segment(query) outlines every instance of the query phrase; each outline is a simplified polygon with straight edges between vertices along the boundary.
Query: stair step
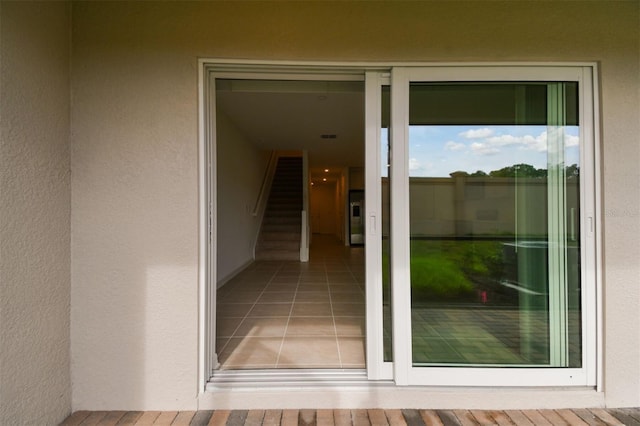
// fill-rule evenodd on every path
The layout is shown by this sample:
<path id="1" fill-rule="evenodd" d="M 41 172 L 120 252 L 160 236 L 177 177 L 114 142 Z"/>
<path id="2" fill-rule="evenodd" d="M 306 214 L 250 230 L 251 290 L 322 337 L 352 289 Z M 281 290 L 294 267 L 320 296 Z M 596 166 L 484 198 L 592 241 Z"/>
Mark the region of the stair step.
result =
<path id="1" fill-rule="evenodd" d="M 269 250 L 286 250 L 295 251 L 299 252 L 300 245 L 300 241 L 280 241 L 260 241 L 257 246 L 258 251 Z"/>
<path id="2" fill-rule="evenodd" d="M 262 232 L 260 236 L 261 241 L 293 241 L 300 242 L 300 231 L 296 232 L 292 231 L 288 232 L 283 231 L 281 232 L 276 232 L 270 231 Z"/>
<path id="3" fill-rule="evenodd" d="M 270 225 L 263 228 L 262 232 L 269 233 L 300 233 L 300 226 L 296 226 L 278 225 Z"/>
<path id="4" fill-rule="evenodd" d="M 266 213 L 263 220 L 263 224 L 282 224 L 297 225 L 301 225 L 301 218 L 299 214 L 288 216 L 281 214 L 274 214 L 266 215 Z"/>
<path id="5" fill-rule="evenodd" d="M 301 216 L 301 211 L 299 210 L 273 208 L 265 210 L 265 217 L 281 217 L 285 216 L 289 218 L 296 218 L 300 220 Z"/>
<path id="6" fill-rule="evenodd" d="M 267 251 L 256 253 L 256 260 L 289 260 L 300 261 L 300 255 L 299 251 L 295 252 L 294 251 L 280 250 L 270 250 Z"/>
<path id="7" fill-rule="evenodd" d="M 278 161 L 265 211 L 259 240 L 256 246 L 256 260 L 299 260 L 301 228 L 301 213 L 303 201 L 302 196 L 303 192 L 302 183 L 302 157 L 280 157 Z"/>

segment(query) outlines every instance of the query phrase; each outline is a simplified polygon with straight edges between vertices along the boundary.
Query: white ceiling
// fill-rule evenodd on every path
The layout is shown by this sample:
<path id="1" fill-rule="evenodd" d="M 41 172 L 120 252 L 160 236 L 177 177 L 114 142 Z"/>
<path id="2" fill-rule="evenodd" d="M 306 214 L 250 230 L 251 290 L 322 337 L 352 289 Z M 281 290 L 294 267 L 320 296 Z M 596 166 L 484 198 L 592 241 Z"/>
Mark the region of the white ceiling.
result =
<path id="1" fill-rule="evenodd" d="M 324 177 L 334 182 L 343 167 L 364 167 L 364 86 L 362 82 L 291 81 L 247 80 L 217 80 L 216 107 L 228 116 L 241 132 L 258 147 L 265 150 L 308 150 L 312 179 L 320 180 Z M 335 135 L 335 138 L 326 138 L 326 135 Z"/>

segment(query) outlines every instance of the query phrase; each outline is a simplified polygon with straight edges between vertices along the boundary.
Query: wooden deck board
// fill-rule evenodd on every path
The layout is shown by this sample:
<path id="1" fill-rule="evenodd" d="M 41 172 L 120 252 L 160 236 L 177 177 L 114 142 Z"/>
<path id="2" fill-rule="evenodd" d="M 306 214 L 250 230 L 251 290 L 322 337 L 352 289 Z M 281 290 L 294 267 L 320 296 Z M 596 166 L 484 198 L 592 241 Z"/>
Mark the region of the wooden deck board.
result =
<path id="1" fill-rule="evenodd" d="M 77 411 L 62 422 L 61 426 L 115 425 L 124 426 L 128 425 L 217 426 L 372 426 L 452 426 L 481 425 L 552 426 L 564 425 L 575 426 L 640 426 L 640 409 L 634 408 L 604 409 L 598 408 L 591 409 L 491 410 L 456 410 L 378 409 L 294 410 L 237 410 L 167 411 L 163 412 L 157 411 Z"/>
<path id="2" fill-rule="evenodd" d="M 99 426 L 113 426 L 117 425 L 120 420 L 126 413 L 125 411 L 108 411 L 104 417 L 96 424 Z"/>
<path id="3" fill-rule="evenodd" d="M 592 409 L 588 410 L 590 411 L 599 418 L 605 422 L 605 424 L 613 426 L 623 426 L 623 424 L 620 420 L 616 418 L 610 413 L 603 409 Z"/>
<path id="4" fill-rule="evenodd" d="M 407 426 L 404 418 L 401 411 L 396 409 L 394 410 L 385 410 L 385 413 L 388 421 L 390 425 L 395 426 Z"/>
<path id="5" fill-rule="evenodd" d="M 196 411 L 194 416 L 191 421 L 190 426 L 206 426 L 208 425 L 210 420 L 213 413 L 213 411 L 211 410 L 199 410 L 201 411 Z"/>
<path id="6" fill-rule="evenodd" d="M 325 410 L 318 410 L 316 416 L 316 420 L 317 426 L 335 426 L 333 410 L 332 412 L 332 410 L 323 409 Z"/>
<path id="7" fill-rule="evenodd" d="M 334 413 L 334 420 L 335 426 L 351 426 L 352 424 L 351 418 L 351 414 L 350 410 L 340 409 L 338 410 L 334 410 L 333 415 Z"/>
<path id="8" fill-rule="evenodd" d="M 60 426 L 74 426 L 79 425 L 92 413 L 89 411 L 76 411 L 69 416 L 62 422 Z"/>
<path id="9" fill-rule="evenodd" d="M 160 416 L 161 412 L 157 411 L 147 411 L 142 413 L 142 414 L 135 423 L 136 426 L 142 426 L 153 425 L 157 418 Z"/>
<path id="10" fill-rule="evenodd" d="M 533 422 L 521 411 L 515 410 L 509 410 L 504 412 L 511 420 L 515 425 L 524 426 L 535 426 Z"/>
<path id="11" fill-rule="evenodd" d="M 640 426 L 640 422 L 639 422 L 629 415 L 622 409 L 614 409 L 609 411 L 611 414 L 621 421 L 624 425 L 629 426 Z"/>
<path id="12" fill-rule="evenodd" d="M 388 426 L 389 424 L 386 416 L 384 410 L 380 409 L 371 409 L 367 410 L 370 422 L 372 426 Z"/>
<path id="13" fill-rule="evenodd" d="M 403 409 L 401 411 L 404 418 L 408 426 L 424 426 L 424 422 L 418 410 L 412 409 Z"/>
<path id="14" fill-rule="evenodd" d="M 227 410 L 217 410 L 212 413 L 212 414 L 210 419 L 208 423 L 208 426 L 223 426 L 227 424 L 227 421 L 230 415 L 231 411 Z"/>
<path id="15" fill-rule="evenodd" d="M 361 409 L 357 409 L 355 410 L 351 410 L 352 424 L 354 426 L 370 426 L 371 424 L 368 415 L 367 410 Z"/>
<path id="16" fill-rule="evenodd" d="M 283 410 L 282 415 L 281 425 L 284 426 L 297 426 L 298 424 L 299 411 L 297 410 Z"/>
<path id="17" fill-rule="evenodd" d="M 444 426 L 460 426 L 461 424 L 460 422 L 452 411 L 448 410 L 437 410 L 436 412 L 437 414 L 440 418 L 441 419 Z"/>
<path id="18" fill-rule="evenodd" d="M 444 426 L 442 421 L 435 411 L 433 410 L 420 410 L 420 412 L 422 419 L 426 426 Z"/>
<path id="19" fill-rule="evenodd" d="M 475 426 L 479 424 L 469 410 L 453 410 L 454 414 L 462 426 Z"/>
<path id="20" fill-rule="evenodd" d="M 262 425 L 267 426 L 278 426 L 281 424 L 282 414 L 282 410 L 267 410 L 266 409 Z"/>

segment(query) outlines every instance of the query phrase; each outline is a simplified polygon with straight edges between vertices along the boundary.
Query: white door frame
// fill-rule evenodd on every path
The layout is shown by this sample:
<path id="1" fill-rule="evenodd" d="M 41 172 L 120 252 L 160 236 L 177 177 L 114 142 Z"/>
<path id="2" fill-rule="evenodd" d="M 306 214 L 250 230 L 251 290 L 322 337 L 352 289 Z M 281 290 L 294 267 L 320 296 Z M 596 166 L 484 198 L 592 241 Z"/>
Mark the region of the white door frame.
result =
<path id="1" fill-rule="evenodd" d="M 408 176 L 405 144 L 408 122 L 408 106 L 403 106 L 408 94 L 408 81 L 424 78 L 427 74 L 430 81 L 474 78 L 484 80 L 522 80 L 527 73 L 539 81 L 547 73 L 550 80 L 558 80 L 558 68 L 566 68 L 566 72 L 580 73 L 581 92 L 581 137 L 590 141 L 591 148 L 582 154 L 582 164 L 593 165 L 593 172 L 580 190 L 584 208 L 582 218 L 582 241 L 589 244 L 590 250 L 583 248 L 582 260 L 586 262 L 582 268 L 583 288 L 589 290 L 585 300 L 587 312 L 584 316 L 583 327 L 586 343 L 582 371 L 566 371 L 580 378 L 559 378 L 551 369 L 518 369 L 527 385 L 541 386 L 576 385 L 596 385 L 599 391 L 602 383 L 602 310 L 599 303 L 602 292 L 601 277 L 600 194 L 599 147 L 597 68 L 595 63 L 556 64 L 522 63 L 467 64 L 461 63 L 438 64 L 420 63 L 341 63 L 246 61 L 200 59 L 198 69 L 199 105 L 199 339 L 198 394 L 204 393 L 211 372 L 217 363 L 215 352 L 215 314 L 212 308 L 215 304 L 215 221 L 215 141 L 214 104 L 215 88 L 210 79 L 212 73 L 221 78 L 276 79 L 285 75 L 288 79 L 327 80 L 365 75 L 365 127 L 366 261 L 368 265 L 380 265 L 381 242 L 378 232 L 381 228 L 380 217 L 380 86 L 389 83 L 388 71 L 392 69 L 392 126 L 393 154 L 391 205 L 395 205 L 391 243 L 394 258 L 408 261 L 408 240 L 404 241 L 401 235 L 408 235 L 408 228 L 403 231 L 402 212 L 397 209 L 408 201 L 408 187 L 403 187 L 403 177 Z M 524 385 L 512 379 L 496 380 L 495 373 L 505 376 L 504 369 L 479 368 L 461 369 L 452 377 L 452 368 L 411 368 L 410 323 L 407 307 L 410 303 L 408 287 L 394 286 L 393 311 L 397 313 L 393 323 L 395 363 L 382 362 L 382 278 L 379 269 L 368 267 L 366 272 L 367 290 L 367 371 L 369 380 L 393 379 L 397 385 L 429 384 L 469 386 Z M 392 268 L 392 282 L 408 282 L 408 268 Z M 471 381 L 465 373 L 473 373 Z"/>
<path id="2" fill-rule="evenodd" d="M 243 63 L 201 60 L 199 65 L 199 101 L 200 105 L 199 130 L 200 141 L 199 148 L 200 203 L 199 216 L 200 233 L 199 256 L 199 309 L 200 343 L 198 388 L 200 393 L 204 390 L 207 382 L 218 363 L 215 347 L 216 264 L 216 227 L 217 227 L 215 190 L 216 186 L 216 176 L 214 169 L 216 163 L 215 152 L 216 141 L 215 122 L 215 79 L 224 78 L 238 78 L 272 80 L 284 79 L 288 80 L 357 81 L 365 81 L 365 68 L 361 66 L 333 65 L 320 65 L 279 64 L 255 62 Z M 375 332 L 376 321 L 371 320 L 378 312 L 367 309 L 367 345 L 373 345 L 381 348 L 382 328 Z M 377 372 L 381 368 L 373 365 L 377 362 L 374 358 L 368 358 L 367 365 L 373 372 L 369 374 L 370 378 L 383 377 Z M 373 293 L 367 276 L 367 294 Z M 378 215 L 377 211 L 369 209 L 371 215 Z M 368 193 L 365 182 L 365 194 Z M 379 282 L 381 291 L 381 280 L 372 282 Z M 365 87 L 365 100 L 367 95 Z"/>

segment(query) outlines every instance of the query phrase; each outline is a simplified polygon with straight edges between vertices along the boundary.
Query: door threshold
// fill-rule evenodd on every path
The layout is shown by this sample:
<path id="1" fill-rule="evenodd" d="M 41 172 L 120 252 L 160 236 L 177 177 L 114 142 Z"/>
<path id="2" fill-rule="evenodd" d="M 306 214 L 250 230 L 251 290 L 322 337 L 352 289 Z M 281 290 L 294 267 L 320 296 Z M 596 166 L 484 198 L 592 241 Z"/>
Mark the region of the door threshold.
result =
<path id="1" fill-rule="evenodd" d="M 264 369 L 260 370 L 217 370 L 209 380 L 206 387 L 207 391 L 239 389 L 274 388 L 307 388 L 330 387 L 368 387 L 374 384 L 392 384 L 392 382 L 371 382 L 367 377 L 366 369 Z"/>

